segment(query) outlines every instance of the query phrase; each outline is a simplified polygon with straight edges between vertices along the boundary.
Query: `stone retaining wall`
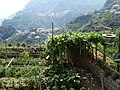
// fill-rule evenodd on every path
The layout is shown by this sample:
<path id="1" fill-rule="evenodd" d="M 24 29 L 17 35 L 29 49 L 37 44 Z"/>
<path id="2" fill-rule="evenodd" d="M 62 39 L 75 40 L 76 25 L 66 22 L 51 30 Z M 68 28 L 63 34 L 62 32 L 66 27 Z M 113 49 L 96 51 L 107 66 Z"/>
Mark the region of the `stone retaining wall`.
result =
<path id="1" fill-rule="evenodd" d="M 100 81 L 103 80 L 103 85 L 109 90 L 120 90 L 120 79 L 114 80 L 113 80 L 111 76 L 107 75 L 109 76 L 105 77 L 105 73 L 99 66 L 95 64 L 96 63 L 91 61 L 87 62 L 89 61 L 86 62 L 85 60 L 80 62 L 84 65 L 83 66 L 89 69 L 98 77 Z M 101 86 L 102 86 L 102 85 L 101 84 Z"/>

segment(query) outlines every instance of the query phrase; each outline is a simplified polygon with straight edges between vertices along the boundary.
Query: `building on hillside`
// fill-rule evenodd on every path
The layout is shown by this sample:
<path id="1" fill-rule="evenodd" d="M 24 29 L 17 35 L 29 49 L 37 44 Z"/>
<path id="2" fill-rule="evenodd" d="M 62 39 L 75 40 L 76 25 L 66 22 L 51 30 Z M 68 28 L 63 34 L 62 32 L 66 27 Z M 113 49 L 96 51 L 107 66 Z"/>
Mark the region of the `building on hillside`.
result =
<path id="1" fill-rule="evenodd" d="M 112 9 L 119 10 L 120 9 L 120 5 L 118 4 L 116 4 L 112 6 Z"/>
<path id="2" fill-rule="evenodd" d="M 120 15 L 120 11 L 117 11 L 113 14 Z"/>
<path id="3" fill-rule="evenodd" d="M 112 13 L 116 14 L 116 15 L 120 14 L 120 5 L 118 4 L 114 4 L 116 5 L 113 5 L 110 11 Z"/>

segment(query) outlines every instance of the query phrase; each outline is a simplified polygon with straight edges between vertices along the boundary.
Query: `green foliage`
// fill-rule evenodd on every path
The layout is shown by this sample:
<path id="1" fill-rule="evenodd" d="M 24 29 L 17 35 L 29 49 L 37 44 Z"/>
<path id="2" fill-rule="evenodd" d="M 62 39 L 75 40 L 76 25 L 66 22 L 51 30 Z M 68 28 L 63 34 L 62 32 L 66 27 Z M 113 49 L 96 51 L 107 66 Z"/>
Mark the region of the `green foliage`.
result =
<path id="1" fill-rule="evenodd" d="M 34 76 L 39 75 L 40 71 L 38 67 L 39 66 L 33 66 L 29 67 L 25 68 L 27 67 L 10 67 L 6 69 L 5 68 L 5 76 L 8 77 L 30 77 Z M 3 73 L 4 71 L 3 72 L 4 68 L 1 73 Z"/>
<path id="2" fill-rule="evenodd" d="M 96 44 L 105 42 L 105 38 L 104 38 L 99 34 L 94 32 L 86 33 L 79 32 L 69 31 L 71 32 L 64 33 L 54 36 L 53 41 L 52 38 L 49 38 L 47 42 L 47 53 L 51 60 L 54 59 L 58 60 L 59 61 L 63 60 L 63 61 L 69 58 L 67 58 L 68 57 L 67 54 L 68 56 L 68 51 L 72 52 L 75 51 L 80 50 L 81 48 L 81 52 L 85 52 L 86 50 L 82 47 L 89 47 L 90 43 L 94 43 Z M 54 54 L 54 58 L 52 57 Z M 66 54 L 66 57 L 65 56 Z"/>
<path id="3" fill-rule="evenodd" d="M 77 89 L 77 90 L 81 88 L 80 85 L 80 78 L 79 74 L 75 72 L 70 68 L 69 69 L 67 68 L 62 69 L 61 67 L 63 66 L 59 65 L 51 65 L 45 70 L 44 74 L 46 74 L 44 75 L 48 77 L 47 84 L 48 87 L 49 85 L 49 88 L 56 87 L 54 88 L 58 87 L 59 89 L 68 90 L 73 90 Z"/>
<path id="4" fill-rule="evenodd" d="M 23 51 L 23 53 L 22 51 L 17 59 L 21 61 L 22 59 L 22 61 L 26 61 L 30 59 L 29 53 L 25 51 Z"/>
<path id="5" fill-rule="evenodd" d="M 5 67 L 1 65 L 0 66 L 0 77 L 4 75 Z"/>
<path id="6" fill-rule="evenodd" d="M 25 51 L 21 53 L 20 52 L 20 57 L 26 60 L 27 59 L 29 58 L 29 53 Z"/>
<path id="7" fill-rule="evenodd" d="M 111 31 L 111 30 L 99 32 L 99 33 L 110 34 L 111 33 L 116 35 L 116 37 L 114 38 L 106 38 L 105 40 L 102 36 L 101 40 L 102 40 L 101 45 L 98 46 L 98 49 L 101 51 L 103 51 L 103 45 L 106 44 L 106 49 L 105 47 L 106 53 L 106 54 L 115 59 L 117 59 L 119 55 L 118 51 L 119 39 L 119 33 L 120 33 L 119 29 L 115 29 L 117 30 Z M 102 39 L 102 37 L 104 39 L 103 41 Z"/>
<path id="8" fill-rule="evenodd" d="M 67 26 L 71 29 L 74 29 L 78 31 L 90 32 L 91 31 L 97 31 L 97 32 L 105 30 L 110 30 L 119 28 L 120 24 L 120 20 L 117 18 L 120 18 L 120 15 L 114 13 L 120 10 L 113 11 L 112 6 L 117 3 L 117 5 L 120 1 L 118 0 L 108 0 L 106 1 L 111 1 L 111 3 L 109 8 L 100 10 L 91 14 L 92 19 L 91 17 L 87 22 L 84 23 L 84 21 L 87 20 L 84 15 L 76 18 L 74 18 L 76 19 L 72 21 L 71 20 L 70 25 Z M 82 17 L 84 20 L 80 19 L 80 17 Z M 106 5 L 105 5 L 105 6 L 109 7 Z M 88 16 L 90 15 L 85 15 Z"/>
<path id="9" fill-rule="evenodd" d="M 88 21 L 92 18 L 92 15 L 91 14 L 87 14 L 87 15 L 80 16 L 76 18 L 69 22 L 70 23 L 66 26 L 69 28 L 73 30 L 77 30 L 85 24 L 89 22 Z M 70 25 L 69 26 L 69 24 L 70 24 Z"/>

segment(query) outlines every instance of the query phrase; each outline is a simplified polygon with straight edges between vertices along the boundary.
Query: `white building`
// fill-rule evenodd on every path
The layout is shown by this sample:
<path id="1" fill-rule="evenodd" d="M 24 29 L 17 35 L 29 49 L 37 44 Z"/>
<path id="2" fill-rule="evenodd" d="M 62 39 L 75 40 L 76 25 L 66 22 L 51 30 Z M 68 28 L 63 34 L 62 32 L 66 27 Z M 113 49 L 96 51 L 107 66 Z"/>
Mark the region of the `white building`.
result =
<path id="1" fill-rule="evenodd" d="M 117 11 L 113 14 L 120 15 L 120 11 Z"/>
<path id="2" fill-rule="evenodd" d="M 116 4 L 112 6 L 112 9 L 119 10 L 120 9 L 120 5 L 118 4 Z"/>

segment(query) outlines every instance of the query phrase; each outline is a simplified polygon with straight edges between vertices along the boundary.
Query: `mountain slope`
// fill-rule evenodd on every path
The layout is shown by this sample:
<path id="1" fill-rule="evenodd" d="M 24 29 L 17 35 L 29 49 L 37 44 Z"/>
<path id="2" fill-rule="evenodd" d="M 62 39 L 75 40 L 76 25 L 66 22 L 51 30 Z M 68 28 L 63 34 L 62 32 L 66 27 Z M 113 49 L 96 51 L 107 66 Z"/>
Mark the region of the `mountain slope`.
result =
<path id="1" fill-rule="evenodd" d="M 9 38 L 10 37 L 15 33 L 15 28 L 11 26 L 6 27 L 2 26 L 0 28 L 0 41 L 2 41 Z"/>
<path id="2" fill-rule="evenodd" d="M 105 4 L 104 3 L 104 8 L 110 9 L 110 7 L 111 9 L 114 4 L 120 4 L 120 0 L 107 0 Z"/>
<path id="3" fill-rule="evenodd" d="M 73 23 L 71 26 L 73 27 L 69 27 L 67 28 L 73 29 L 77 29 L 79 31 L 98 31 L 112 29 L 116 29 L 120 27 L 120 0 L 107 0 L 105 4 L 103 9 L 99 11 L 97 11 L 91 14 L 91 18 L 87 19 L 89 20 L 85 19 L 83 20 L 86 20 L 86 23 L 83 24 L 82 22 L 84 22 L 80 20 L 80 18 L 75 18 L 77 19 L 77 23 Z M 85 17 L 88 17 L 88 15 L 84 16 L 81 16 L 81 18 Z M 80 24 L 78 27 L 78 23 Z"/>
<path id="4" fill-rule="evenodd" d="M 53 21 L 56 27 L 60 26 L 72 19 L 82 14 L 88 13 L 89 12 L 93 12 L 94 10 L 98 10 L 102 8 L 106 0 L 75 0 L 44 0 L 31 0 L 23 11 L 18 12 L 14 18 L 9 20 L 4 20 L 2 24 L 4 25 L 2 26 L 7 26 L 11 25 L 15 27 L 17 29 L 29 29 L 42 27 L 43 28 L 50 28 L 51 26 L 51 22 Z"/>
<path id="5" fill-rule="evenodd" d="M 88 21 L 92 18 L 92 14 L 86 14 L 88 15 L 83 15 L 76 18 L 71 21 L 67 24 L 68 29 L 76 30 L 83 26 L 84 24 L 88 23 Z"/>

